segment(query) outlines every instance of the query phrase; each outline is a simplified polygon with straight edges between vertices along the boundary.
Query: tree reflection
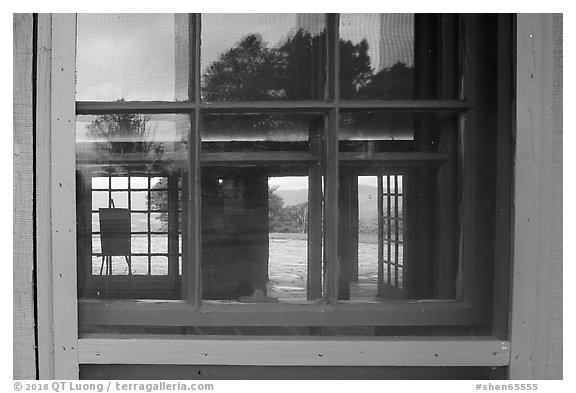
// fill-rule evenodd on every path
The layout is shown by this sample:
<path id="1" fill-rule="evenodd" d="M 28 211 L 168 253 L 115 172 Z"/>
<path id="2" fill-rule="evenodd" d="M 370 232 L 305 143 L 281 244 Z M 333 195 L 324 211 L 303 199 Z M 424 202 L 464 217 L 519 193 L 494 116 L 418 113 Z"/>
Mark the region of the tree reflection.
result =
<path id="1" fill-rule="evenodd" d="M 280 46 L 270 49 L 259 34 L 246 35 L 237 45 L 223 53 L 220 58 L 210 65 L 202 78 L 202 98 L 206 101 L 235 101 L 306 100 L 323 98 L 326 64 L 325 41 L 326 37 L 325 32 L 314 35 L 300 28 Z M 347 99 L 406 99 L 413 98 L 413 68 L 398 62 L 375 73 L 368 53 L 369 45 L 365 39 L 358 43 L 347 40 L 340 40 L 340 85 L 341 97 Z"/>
<path id="2" fill-rule="evenodd" d="M 161 153 L 164 147 L 149 140 L 151 132 L 149 127 L 150 115 L 142 114 L 106 114 L 97 117 L 88 127 L 90 134 L 98 139 L 97 149 L 104 152 L 113 153 Z"/>

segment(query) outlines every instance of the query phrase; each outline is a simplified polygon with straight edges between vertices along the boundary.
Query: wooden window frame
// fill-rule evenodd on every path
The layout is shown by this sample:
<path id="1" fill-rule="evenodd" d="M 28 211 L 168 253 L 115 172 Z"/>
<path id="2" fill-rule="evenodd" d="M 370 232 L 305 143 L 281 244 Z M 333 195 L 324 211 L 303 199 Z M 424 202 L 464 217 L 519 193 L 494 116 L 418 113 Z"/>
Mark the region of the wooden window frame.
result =
<path id="1" fill-rule="evenodd" d="M 76 280 L 76 246 L 75 207 L 75 115 L 79 113 L 112 110 L 106 104 L 84 103 L 75 104 L 75 15 L 59 14 L 38 16 L 37 103 L 36 178 L 40 180 L 36 191 L 38 280 L 39 368 L 41 378 L 73 379 L 78 377 L 78 365 L 98 363 L 141 363 L 159 347 L 158 340 L 144 339 L 136 341 L 140 351 L 132 351 L 135 341 L 112 338 L 78 339 L 78 315 L 89 316 L 94 307 L 88 302 L 77 311 Z M 545 175 L 530 171 L 538 165 L 531 161 L 538 152 L 522 156 L 523 167 L 517 162 L 514 168 L 516 187 L 508 202 L 516 203 L 514 227 L 513 303 L 520 306 L 511 311 L 511 328 L 501 328 L 502 322 L 495 322 L 495 336 L 481 339 L 471 337 L 361 340 L 371 343 L 366 348 L 370 361 L 347 361 L 345 356 L 332 358 L 327 362 L 308 360 L 313 351 L 302 355 L 289 350 L 300 342 L 321 349 L 324 341 L 345 351 L 353 350 L 347 341 L 299 338 L 294 340 L 259 341 L 259 347 L 269 351 L 265 357 L 251 352 L 246 357 L 232 359 L 225 364 L 273 364 L 276 355 L 290 353 L 290 364 L 339 365 L 421 365 L 430 366 L 471 365 L 510 366 L 512 377 L 524 375 L 530 367 L 527 363 L 534 346 L 520 349 L 527 342 L 524 332 L 535 330 L 534 313 L 522 299 L 535 279 L 535 273 L 521 276 L 525 266 L 535 272 L 537 259 L 530 253 L 537 245 L 527 245 L 521 236 L 538 234 L 536 223 L 526 224 L 520 218 L 530 214 L 534 205 L 538 205 L 538 195 L 526 184 L 538 184 L 533 177 Z M 335 87 L 336 96 L 331 104 L 313 106 L 303 103 L 225 103 L 219 104 L 185 103 L 126 103 L 124 110 L 133 111 L 157 110 L 194 112 L 194 126 L 189 140 L 191 165 L 189 199 L 194 209 L 188 212 L 191 237 L 189 255 L 199 257 L 199 186 L 193 181 L 199 177 L 200 159 L 199 119 L 202 108 L 216 112 L 259 108 L 263 111 L 292 110 L 330 111 L 327 122 L 335 126 L 339 110 L 359 108 L 436 110 L 445 109 L 463 112 L 472 108 L 473 104 L 460 100 L 454 101 L 378 102 L 348 103 L 337 100 L 337 63 L 328 78 Z M 204 306 L 199 310 L 200 295 L 197 291 L 183 302 L 118 302 L 112 314 L 139 309 L 165 318 L 167 312 L 197 321 L 234 314 L 241 319 L 251 316 L 228 307 L 213 314 Z M 384 322 L 403 324 L 435 311 L 452 318 L 458 314 L 466 324 L 473 318 L 473 307 L 467 302 L 436 302 L 385 304 Z M 518 58 L 527 53 L 523 45 L 528 41 L 528 32 L 541 31 L 543 39 L 535 43 L 539 51 L 546 52 L 551 16 L 518 16 Z M 326 136 L 326 156 L 333 157 L 327 169 L 326 194 L 327 213 L 336 213 L 337 177 L 338 165 L 336 136 L 328 132 Z M 521 110 L 542 104 L 538 97 L 517 95 L 516 100 L 518 129 L 516 150 L 530 151 L 522 145 L 533 146 L 532 133 L 524 132 L 533 121 Z M 223 344 L 237 343 L 240 350 L 249 346 L 253 339 L 215 340 L 166 338 L 159 345 L 188 346 L 218 353 Z M 350 321 L 349 313 L 369 314 L 370 304 L 346 310 L 346 305 L 322 305 L 311 311 L 294 309 L 295 316 L 328 315 L 336 321 L 340 318 Z M 526 71 L 537 71 L 536 81 L 529 81 L 530 86 L 542 85 L 551 90 L 551 83 L 543 74 L 548 64 L 533 65 L 519 59 L 517 65 L 518 83 L 526 83 Z M 187 357 L 174 350 L 171 356 L 153 356 L 154 364 L 201 364 L 195 353 Z M 337 222 L 328 220 L 325 231 L 327 244 L 337 245 Z M 328 270 L 327 293 L 335 295 L 337 286 L 337 265 Z M 198 284 L 199 266 L 198 262 L 194 274 L 187 277 L 191 284 Z M 336 260 L 336 247 L 327 249 L 327 259 Z M 328 15 L 328 25 L 337 26 L 337 16 Z M 543 112 L 538 112 L 543 127 L 550 122 Z M 499 155 L 506 172 L 510 157 Z M 431 358 L 430 353 L 445 350 L 446 356 Z M 270 310 L 253 310 L 258 315 L 269 315 Z M 199 97 L 199 81 L 195 81 L 195 98 Z M 504 207 L 507 203 L 505 196 L 497 202 Z M 286 309 L 275 316 L 280 318 L 291 305 L 285 305 Z M 511 354 L 517 353 L 521 359 L 511 360 Z M 498 301 L 508 301 L 507 292 Z M 225 361 L 227 355 L 219 354 L 221 361 Z M 338 37 L 331 37 L 334 48 Z M 215 359 L 205 359 L 203 364 L 210 363 Z M 469 345 L 469 351 L 462 351 L 463 346 Z M 193 24 L 198 34 L 200 24 Z M 512 128 L 506 122 L 502 128 Z M 542 146 L 550 142 L 542 140 Z"/>
<path id="2" fill-rule="evenodd" d="M 292 325 L 307 326 L 347 324 L 351 326 L 391 326 L 414 325 L 423 326 L 470 325 L 484 318 L 472 304 L 471 293 L 461 293 L 453 300 L 397 301 L 363 305 L 353 304 L 338 304 L 339 270 L 338 255 L 338 174 L 340 165 L 370 164 L 377 165 L 438 165 L 455 158 L 455 152 L 414 152 L 378 153 L 367 156 L 362 153 L 338 153 L 339 112 L 360 110 L 433 112 L 438 111 L 460 114 L 461 123 L 474 106 L 460 91 L 460 99 L 416 100 L 383 100 L 355 101 L 341 100 L 339 90 L 339 14 L 326 14 L 326 47 L 328 70 L 324 99 L 314 101 L 264 102 L 202 102 L 200 94 L 200 14 L 194 14 L 189 16 L 191 61 L 190 74 L 195 82 L 189 84 L 191 99 L 187 102 L 76 102 L 77 115 L 92 115 L 104 113 L 186 113 L 192 117 L 192 125 L 189 135 L 189 164 L 187 181 L 190 186 L 188 205 L 188 238 L 182 236 L 188 247 L 188 259 L 192 266 L 183 267 L 183 302 L 143 302 L 136 300 L 121 300 L 103 301 L 79 300 L 79 321 L 99 325 L 116 324 L 154 326 L 158 324 L 157 314 L 160 309 L 163 316 L 160 321 L 197 326 L 226 326 L 257 322 L 271 326 L 281 326 L 279 314 L 284 313 L 291 316 Z M 321 165 L 324 160 L 325 187 L 324 192 L 324 241 L 326 270 L 323 289 L 325 304 L 316 306 L 284 304 L 263 304 L 255 308 L 242 304 L 221 305 L 201 299 L 200 240 L 200 168 L 204 165 L 230 165 L 241 163 L 290 165 L 295 164 Z M 321 114 L 326 117 L 323 135 L 324 149 L 320 152 L 274 152 L 206 153 L 201 151 L 200 123 L 202 115 L 220 113 L 247 113 L 255 110 L 259 112 Z M 322 242 L 312 240 L 309 244 L 310 253 L 321 253 Z M 472 287 L 474 281 L 470 280 L 463 288 Z"/>

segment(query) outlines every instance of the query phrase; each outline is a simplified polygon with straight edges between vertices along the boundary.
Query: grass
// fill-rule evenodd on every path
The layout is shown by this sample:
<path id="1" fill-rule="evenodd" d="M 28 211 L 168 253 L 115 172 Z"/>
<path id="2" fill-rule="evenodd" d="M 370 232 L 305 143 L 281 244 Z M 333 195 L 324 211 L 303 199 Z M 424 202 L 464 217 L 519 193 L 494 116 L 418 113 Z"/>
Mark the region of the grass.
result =
<path id="1" fill-rule="evenodd" d="M 279 233 L 273 232 L 269 234 L 269 239 L 279 239 L 300 240 L 307 240 L 307 233 Z M 369 234 L 359 233 L 359 243 L 370 244 L 378 244 L 378 238 L 377 234 Z"/>

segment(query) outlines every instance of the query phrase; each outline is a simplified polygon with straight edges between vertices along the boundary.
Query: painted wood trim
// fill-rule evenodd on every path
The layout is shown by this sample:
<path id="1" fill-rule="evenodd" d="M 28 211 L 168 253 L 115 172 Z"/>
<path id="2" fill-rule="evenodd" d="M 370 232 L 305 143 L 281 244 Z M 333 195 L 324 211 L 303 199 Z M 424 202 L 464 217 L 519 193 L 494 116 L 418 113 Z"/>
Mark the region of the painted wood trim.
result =
<path id="1" fill-rule="evenodd" d="M 34 219 L 33 213 L 34 189 L 33 154 L 34 150 L 33 135 L 33 69 L 34 65 L 33 28 L 33 14 L 13 14 L 13 31 L 14 35 L 13 48 L 13 122 L 13 262 L 13 374 L 13 379 L 36 379 L 36 352 L 34 302 Z"/>
<path id="2" fill-rule="evenodd" d="M 475 235 L 475 206 L 476 184 L 478 179 L 476 175 L 476 167 L 478 163 L 474 160 L 476 147 L 475 136 L 477 131 L 476 125 L 476 110 L 472 109 L 459 119 L 459 135 L 458 154 L 460 166 L 458 182 L 461 188 L 459 204 L 460 230 L 458 235 L 459 243 L 459 260 L 457 286 L 456 290 L 458 298 L 472 304 L 477 300 L 475 296 L 477 291 L 474 274 L 475 270 L 475 264 L 466 262 L 475 260 L 475 247 L 474 243 Z M 476 96 L 476 84 L 477 74 L 476 69 L 477 57 L 474 48 L 477 47 L 475 40 L 482 39 L 476 35 L 477 27 L 477 18 L 473 15 L 464 15 L 462 25 L 464 38 L 463 81 L 463 93 L 467 100 L 474 100 Z"/>
<path id="3" fill-rule="evenodd" d="M 496 337 L 503 339 L 508 339 L 508 310 L 510 295 L 510 272 L 512 240 L 512 174 L 513 132 L 515 113 L 514 106 L 515 102 L 513 97 L 514 89 L 514 55 L 515 41 L 513 31 L 513 24 L 514 16 L 509 14 L 499 14 L 498 19 L 498 78 L 497 87 L 498 91 L 497 116 L 498 125 L 497 138 L 496 186 L 495 245 L 493 320 L 493 327 L 492 334 Z"/>
<path id="4" fill-rule="evenodd" d="M 336 304 L 338 296 L 338 283 L 340 272 L 338 253 L 338 170 L 338 131 L 339 111 L 338 107 L 340 91 L 339 70 L 339 14 L 327 14 L 327 55 L 329 67 L 328 72 L 328 99 L 333 101 L 332 108 L 328 114 L 323 136 L 324 144 L 323 161 L 324 177 L 324 260 L 325 268 L 324 272 L 323 295 L 324 300 L 331 304 Z"/>
<path id="5" fill-rule="evenodd" d="M 349 164 L 353 164 L 358 165 L 359 162 L 372 164 L 381 162 L 388 165 L 397 163 L 403 165 L 418 165 L 441 164 L 449 160 L 451 156 L 449 153 L 443 152 L 391 152 L 387 153 L 338 153 L 340 163 L 344 165 Z"/>
<path id="6" fill-rule="evenodd" d="M 199 310 L 182 301 L 111 301 L 107 302 L 97 301 L 79 301 L 80 320 L 84 325 L 147 326 L 321 326 L 448 326 L 465 326 L 474 323 L 474 314 L 468 305 L 452 301 L 413 301 L 372 304 L 348 302 L 341 302 L 336 306 L 318 303 L 300 304 L 232 304 L 225 302 L 204 302 Z"/>
<path id="7" fill-rule="evenodd" d="M 188 162 L 190 177 L 188 197 L 190 201 L 188 213 L 189 225 L 189 254 L 190 260 L 186 261 L 187 265 L 191 266 L 192 276 L 188 282 L 190 285 L 188 288 L 188 301 L 197 308 L 200 307 L 202 296 L 202 261 L 201 226 L 202 228 L 201 213 L 202 209 L 201 194 L 201 154 L 202 150 L 201 129 L 201 114 L 198 104 L 194 113 L 189 142 L 189 158 Z M 201 99 L 201 65 L 200 61 L 201 49 L 201 17 L 199 13 L 191 16 L 193 22 L 194 67 L 193 81 L 195 86 L 194 99 L 196 103 L 200 103 Z"/>
<path id="8" fill-rule="evenodd" d="M 552 114 L 553 79 L 553 16 L 549 14 L 518 14 L 517 19 L 517 55 L 516 70 L 517 100 L 516 104 L 517 122 L 514 179 L 514 233 L 511 311 L 511 362 L 509 372 L 510 379 L 545 379 L 547 353 L 548 295 L 547 281 L 550 261 L 551 201 L 551 185 L 553 154 L 552 137 L 553 133 Z"/>
<path id="9" fill-rule="evenodd" d="M 323 198 L 322 191 L 322 165 L 319 160 L 310 165 L 308 169 L 308 226 L 307 243 L 308 247 L 307 258 L 307 300 L 314 300 L 322 298 L 322 267 L 323 263 L 322 246 L 323 236 L 322 213 Z M 309 140 L 310 152 L 318 157 L 322 157 L 323 153 L 323 148 L 322 135 L 325 125 L 323 120 L 313 128 Z"/>
<path id="10" fill-rule="evenodd" d="M 563 14 L 554 14 L 553 18 L 554 56 L 554 63 L 553 82 L 554 86 L 553 99 L 553 156 L 551 185 L 552 211 L 551 223 L 550 266 L 548 282 L 549 291 L 548 320 L 549 325 L 547 350 L 548 354 L 546 375 L 546 379 L 563 379 L 563 263 L 563 134 Z"/>
<path id="11" fill-rule="evenodd" d="M 247 111 L 272 112 L 284 112 L 325 113 L 334 107 L 333 103 L 318 101 L 267 101 L 245 102 L 231 102 L 227 101 L 210 103 L 178 102 L 157 101 L 141 102 L 112 102 L 80 101 L 76 103 L 77 114 L 132 113 L 187 113 L 192 112 L 196 109 L 200 109 L 204 113 L 243 113 Z M 471 102 L 464 100 L 360 100 L 356 101 L 340 101 L 339 105 L 343 111 L 350 111 L 374 109 L 379 110 L 426 111 L 467 111 L 473 107 Z"/>
<path id="12" fill-rule="evenodd" d="M 467 337 L 446 340 L 431 338 L 364 340 L 304 340 L 278 339 L 262 341 L 258 338 L 238 340 L 222 339 L 190 339 L 186 340 L 158 339 L 80 339 L 80 364 L 123 364 L 240 365 L 293 366 L 481 366 L 501 367 L 509 365 L 510 347 L 508 342 L 489 338 L 481 339 L 471 339 Z"/>
<path id="13" fill-rule="evenodd" d="M 52 23 L 51 108 L 51 116 L 50 143 L 52 148 L 51 163 L 51 191 L 52 277 L 53 307 L 54 363 L 55 379 L 78 379 L 77 305 L 76 238 L 75 196 L 76 192 L 75 165 L 75 64 L 76 18 L 75 14 L 52 14 Z"/>
<path id="14" fill-rule="evenodd" d="M 357 101 L 340 101 L 339 105 L 342 111 L 347 111 L 373 109 L 412 111 L 440 111 L 463 112 L 473 108 L 473 104 L 471 102 L 464 100 L 399 100 L 395 101 L 359 100 Z"/>
<path id="15" fill-rule="evenodd" d="M 35 144 L 36 156 L 35 174 L 36 188 L 35 194 L 36 212 L 36 293 L 38 357 L 38 379 L 54 379 L 54 338 L 52 333 L 53 317 L 52 271 L 51 206 L 51 142 L 50 138 L 51 116 L 51 98 L 52 16 L 48 14 L 38 14 L 37 34 L 38 38 L 37 47 L 36 103 L 36 140 Z"/>
<path id="16" fill-rule="evenodd" d="M 255 163 L 260 165 L 265 164 L 277 165 L 284 162 L 308 164 L 318 162 L 318 156 L 308 152 L 233 152 L 211 153 L 201 153 L 201 161 L 202 165 L 213 164 L 229 165 L 235 163 L 242 164 Z"/>

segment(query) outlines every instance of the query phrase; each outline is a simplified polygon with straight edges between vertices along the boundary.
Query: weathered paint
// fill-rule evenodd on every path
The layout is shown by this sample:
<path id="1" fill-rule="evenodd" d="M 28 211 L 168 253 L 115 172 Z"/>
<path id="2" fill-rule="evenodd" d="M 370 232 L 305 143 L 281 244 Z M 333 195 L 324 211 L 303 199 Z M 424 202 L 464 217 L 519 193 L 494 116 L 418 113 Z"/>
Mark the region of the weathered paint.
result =
<path id="1" fill-rule="evenodd" d="M 459 337 L 457 338 L 428 340 L 415 338 L 407 339 L 329 340 L 308 339 L 286 340 L 277 339 L 264 341 L 256 339 L 184 339 L 180 340 L 164 339 L 80 339 L 80 364 L 184 364 L 197 365 L 208 364 L 231 365 L 308 366 L 488 366 L 496 367 L 508 365 L 510 344 L 505 341 Z"/>
<path id="2" fill-rule="evenodd" d="M 14 14 L 13 19 L 14 40 L 13 111 L 14 130 L 13 139 L 13 218 L 14 222 L 13 231 L 13 341 L 14 345 L 13 356 L 13 379 L 36 379 L 36 371 L 34 299 L 33 266 L 34 262 L 33 211 L 33 96 L 32 84 L 33 52 L 33 14 Z"/>

